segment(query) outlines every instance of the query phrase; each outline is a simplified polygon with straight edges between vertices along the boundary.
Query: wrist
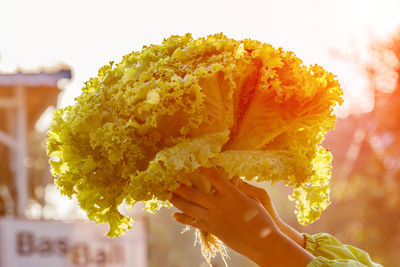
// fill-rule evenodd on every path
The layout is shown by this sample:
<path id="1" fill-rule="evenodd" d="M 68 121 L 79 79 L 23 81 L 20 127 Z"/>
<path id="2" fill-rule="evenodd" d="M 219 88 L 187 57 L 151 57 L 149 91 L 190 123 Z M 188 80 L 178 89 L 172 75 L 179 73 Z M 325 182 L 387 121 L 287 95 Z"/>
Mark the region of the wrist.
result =
<path id="1" fill-rule="evenodd" d="M 261 252 L 257 258 L 252 259 L 253 261 L 262 267 L 271 266 L 306 266 L 310 262 L 316 258 L 312 255 L 286 235 L 278 230 L 270 234 L 270 238 L 262 245 Z"/>
<path id="2" fill-rule="evenodd" d="M 287 224 L 279 218 L 276 220 L 276 224 L 282 233 L 285 234 L 285 235 L 296 243 L 303 248 L 305 248 L 305 237 L 299 232 L 289 225 Z"/>
<path id="3" fill-rule="evenodd" d="M 287 238 L 279 229 L 274 229 L 268 236 L 268 237 L 264 239 L 260 246 L 258 251 L 258 255 L 256 255 L 252 258 L 251 259 L 256 263 L 261 266 L 266 266 L 265 262 L 269 262 L 269 261 L 274 254 L 278 251 L 281 246 L 282 243 L 284 243 L 284 239 Z"/>

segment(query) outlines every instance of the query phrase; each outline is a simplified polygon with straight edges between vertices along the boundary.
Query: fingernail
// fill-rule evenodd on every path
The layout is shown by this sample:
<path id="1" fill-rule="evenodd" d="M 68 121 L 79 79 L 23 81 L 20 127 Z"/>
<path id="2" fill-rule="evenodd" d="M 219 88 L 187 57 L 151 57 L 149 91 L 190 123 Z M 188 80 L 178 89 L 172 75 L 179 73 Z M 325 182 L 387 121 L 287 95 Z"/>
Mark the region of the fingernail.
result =
<path id="1" fill-rule="evenodd" d="M 182 217 L 180 213 L 175 213 L 173 216 L 173 218 L 177 221 L 179 221 L 180 217 L 181 219 Z"/>

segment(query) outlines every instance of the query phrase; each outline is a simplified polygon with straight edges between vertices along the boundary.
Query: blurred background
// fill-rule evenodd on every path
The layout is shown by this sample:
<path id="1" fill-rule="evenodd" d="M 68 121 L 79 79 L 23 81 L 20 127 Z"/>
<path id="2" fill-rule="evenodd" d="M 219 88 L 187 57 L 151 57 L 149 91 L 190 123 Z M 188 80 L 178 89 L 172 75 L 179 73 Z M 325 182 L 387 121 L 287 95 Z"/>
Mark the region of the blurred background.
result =
<path id="1" fill-rule="evenodd" d="M 319 64 L 336 75 L 344 90 L 345 104 L 336 110 L 338 120 L 336 129 L 328 134 L 324 144 L 334 155 L 331 204 L 319 221 L 305 227 L 298 225 L 294 213 L 294 205 L 287 199 L 290 189 L 280 184 L 263 184 L 271 194 L 282 217 L 299 231 L 308 233 L 329 232 L 342 241 L 368 251 L 374 260 L 386 266 L 398 266 L 400 243 L 400 76 L 400 2 L 396 0 L 351 0 L 319 1 L 315 0 L 245 1 L 183 1 L 177 0 L 115 1 L 0 0 L 0 266 L 138 266 L 207 266 L 201 257 L 199 245 L 193 247 L 194 230 L 181 234 L 183 227 L 172 220 L 173 210 L 162 209 L 157 215 L 146 214 L 139 208 L 134 211 L 137 221 L 130 232 L 118 242 L 103 237 L 106 229 L 87 222 L 77 203 L 60 195 L 53 184 L 45 149 L 45 140 L 52 113 L 56 108 L 72 105 L 79 94 L 84 82 L 96 75 L 99 68 L 112 60 L 118 62 L 127 53 L 141 49 L 143 45 L 160 44 L 164 38 L 189 32 L 195 37 L 222 32 L 232 39 L 251 38 L 293 51 L 306 64 Z M 230 250 L 229 266 L 257 266 L 245 258 Z M 219 258 L 213 260 L 214 266 L 225 266 Z"/>

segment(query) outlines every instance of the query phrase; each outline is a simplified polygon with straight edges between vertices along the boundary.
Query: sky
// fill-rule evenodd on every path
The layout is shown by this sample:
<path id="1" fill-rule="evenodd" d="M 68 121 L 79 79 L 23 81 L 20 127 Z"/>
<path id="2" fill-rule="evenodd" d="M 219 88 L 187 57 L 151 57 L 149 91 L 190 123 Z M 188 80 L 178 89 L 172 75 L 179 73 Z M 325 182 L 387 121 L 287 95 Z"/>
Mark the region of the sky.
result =
<path id="1" fill-rule="evenodd" d="M 336 75 L 345 92 L 345 104 L 338 111 L 340 116 L 345 116 L 350 112 L 365 112 L 372 108 L 371 97 L 367 94 L 365 77 L 353 61 L 357 59 L 361 61 L 368 61 L 368 48 L 373 39 L 386 37 L 400 28 L 400 1 L 396 0 L 288 0 L 270 1 L 204 0 L 200 1 L 178 0 L 152 0 L 132 1 L 116 0 L 111 1 L 73 0 L 68 1 L 48 0 L 0 0 L 0 72 L 14 72 L 18 70 L 33 71 L 40 69 L 50 69 L 60 65 L 67 65 L 72 69 L 73 78 L 70 82 L 60 84 L 64 91 L 60 95 L 58 106 L 62 107 L 73 104 L 74 100 L 79 94 L 84 82 L 96 75 L 99 68 L 112 60 L 118 62 L 124 54 L 140 50 L 143 45 L 158 44 L 171 35 L 180 35 L 190 32 L 196 37 L 222 32 L 231 38 L 238 39 L 250 38 L 292 51 L 306 64 L 319 64 Z"/>

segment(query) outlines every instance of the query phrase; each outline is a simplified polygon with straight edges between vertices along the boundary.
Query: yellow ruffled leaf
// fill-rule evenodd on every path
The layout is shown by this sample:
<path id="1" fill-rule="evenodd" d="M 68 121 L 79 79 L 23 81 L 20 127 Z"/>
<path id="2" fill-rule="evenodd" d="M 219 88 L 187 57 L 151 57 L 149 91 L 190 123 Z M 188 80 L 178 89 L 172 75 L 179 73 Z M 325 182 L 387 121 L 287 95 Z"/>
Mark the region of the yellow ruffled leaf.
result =
<path id="1" fill-rule="evenodd" d="M 194 40 L 190 34 L 182 36 L 172 36 L 159 45 L 146 46 L 140 51 L 127 54 L 120 63 L 111 62 L 100 69 L 97 76 L 86 82 L 81 94 L 74 105 L 55 111 L 48 135 L 47 150 L 50 158 L 51 170 L 58 188 L 63 194 L 76 197 L 89 218 L 99 223 L 110 223 L 109 236 L 119 236 L 131 227 L 132 219 L 119 213 L 118 206 L 124 201 L 130 206 L 141 201 L 145 203 L 146 209 L 153 212 L 164 206 L 170 207 L 168 200 L 171 196 L 168 190 L 175 190 L 181 183 L 197 186 L 207 193 L 213 190 L 197 171 L 199 167 L 218 167 L 224 169 L 229 178 L 235 175 L 244 176 L 248 179 L 282 181 L 294 188 L 293 198 L 296 204 L 299 222 L 306 224 L 316 220 L 329 203 L 330 154 L 320 146 L 326 132 L 334 127 L 336 119 L 332 108 L 342 102 L 340 85 L 333 75 L 317 65 L 306 67 L 294 54 L 254 40 L 236 41 L 219 33 Z"/>

